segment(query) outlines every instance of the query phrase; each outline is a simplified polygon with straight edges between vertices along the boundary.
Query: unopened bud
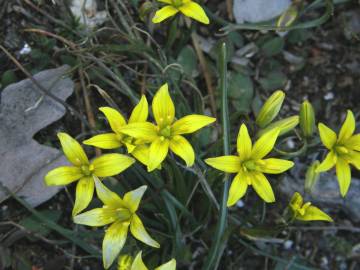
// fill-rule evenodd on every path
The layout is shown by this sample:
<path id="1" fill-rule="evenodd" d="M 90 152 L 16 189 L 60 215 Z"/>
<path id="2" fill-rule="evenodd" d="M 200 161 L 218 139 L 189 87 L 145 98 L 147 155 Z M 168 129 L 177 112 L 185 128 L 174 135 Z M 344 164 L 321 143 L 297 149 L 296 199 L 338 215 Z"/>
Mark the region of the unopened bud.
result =
<path id="1" fill-rule="evenodd" d="M 266 128 L 259 131 L 258 136 L 260 136 L 271 130 L 275 128 L 278 128 L 280 131 L 279 136 L 284 134 L 294 129 L 299 123 L 299 117 L 297 116 L 292 116 L 275 122 L 270 124 Z"/>
<path id="2" fill-rule="evenodd" d="M 320 163 L 319 161 L 316 161 L 312 163 L 307 170 L 305 177 L 305 186 L 304 188 L 306 192 L 310 193 L 318 180 L 320 175 L 320 173 L 316 172 L 317 167 L 321 164 Z"/>
<path id="3" fill-rule="evenodd" d="M 270 96 L 262 107 L 256 119 L 256 123 L 259 127 L 263 128 L 267 126 L 278 114 L 280 110 L 285 97 L 285 93 L 282 90 L 278 90 L 275 92 Z"/>
<path id="4" fill-rule="evenodd" d="M 300 111 L 300 127 L 302 131 L 303 136 L 306 137 L 311 137 L 313 134 L 315 130 L 315 117 L 314 110 L 312 106 L 308 101 L 304 101 L 301 106 Z"/>
<path id="5" fill-rule="evenodd" d="M 279 28 L 291 26 L 298 16 L 298 5 L 293 4 L 279 17 L 276 24 Z"/>

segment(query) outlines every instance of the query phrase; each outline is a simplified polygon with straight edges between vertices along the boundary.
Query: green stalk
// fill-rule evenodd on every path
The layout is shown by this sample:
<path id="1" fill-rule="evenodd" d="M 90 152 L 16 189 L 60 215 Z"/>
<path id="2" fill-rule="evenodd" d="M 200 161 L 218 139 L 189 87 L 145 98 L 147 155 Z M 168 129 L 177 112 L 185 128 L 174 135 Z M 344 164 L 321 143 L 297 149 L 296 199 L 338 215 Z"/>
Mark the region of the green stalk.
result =
<path id="1" fill-rule="evenodd" d="M 229 124 L 228 101 L 227 72 L 227 56 L 226 45 L 224 42 L 221 47 L 221 50 L 219 62 L 220 84 L 220 89 L 222 93 L 222 101 L 221 105 L 223 140 L 223 147 L 224 155 L 230 155 L 230 133 Z M 215 266 L 219 260 L 222 254 L 219 248 L 225 229 L 227 225 L 227 203 L 229 188 L 229 176 L 227 173 L 224 178 L 223 185 L 222 198 L 220 208 L 220 215 L 214 240 L 210 249 L 209 255 L 203 268 L 203 270 L 213 270 Z"/>

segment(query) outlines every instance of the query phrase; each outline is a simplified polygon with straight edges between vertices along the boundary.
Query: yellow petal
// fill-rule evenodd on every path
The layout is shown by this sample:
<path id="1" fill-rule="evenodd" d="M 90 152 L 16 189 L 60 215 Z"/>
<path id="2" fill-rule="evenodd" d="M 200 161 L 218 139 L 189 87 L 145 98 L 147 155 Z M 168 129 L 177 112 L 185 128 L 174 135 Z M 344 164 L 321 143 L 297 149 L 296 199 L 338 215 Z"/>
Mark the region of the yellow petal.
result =
<path id="1" fill-rule="evenodd" d="M 83 149 L 78 142 L 69 135 L 65 133 L 58 133 L 57 135 L 60 141 L 62 148 L 63 151 L 65 155 L 70 162 L 76 166 L 80 166 L 89 163 L 88 159 Z"/>
<path id="2" fill-rule="evenodd" d="M 357 135 L 352 136 L 346 140 L 345 139 L 344 146 L 346 147 L 353 150 L 360 151 L 360 134 L 355 134 Z"/>
<path id="3" fill-rule="evenodd" d="M 330 170 L 335 164 L 337 160 L 337 157 L 334 151 L 330 151 L 325 158 L 316 169 L 315 172 L 318 173 Z"/>
<path id="4" fill-rule="evenodd" d="M 77 184 L 76 189 L 75 201 L 74 206 L 72 213 L 73 217 L 79 213 L 87 207 L 90 203 L 93 197 L 94 189 L 94 181 L 92 177 L 91 176 L 89 177 L 85 177 L 81 178 Z"/>
<path id="5" fill-rule="evenodd" d="M 194 164 L 195 158 L 195 154 L 193 149 L 191 145 L 183 136 L 177 135 L 171 138 L 169 148 L 170 146 L 170 150 L 183 159 L 188 167 L 192 166 Z"/>
<path id="6" fill-rule="evenodd" d="M 142 252 L 140 251 L 136 256 L 133 262 L 130 270 L 148 270 L 148 269 L 145 265 L 142 259 Z"/>
<path id="7" fill-rule="evenodd" d="M 338 158 L 336 164 L 336 174 L 337 176 L 340 189 L 340 193 L 344 198 L 347 193 L 351 182 L 351 170 L 349 165 L 344 159 L 340 158 Z"/>
<path id="8" fill-rule="evenodd" d="M 117 111 L 117 110 L 110 107 L 100 107 L 99 110 L 104 114 L 107 119 L 112 130 L 116 133 L 118 133 L 122 126 L 126 125 L 126 121 L 120 112 Z"/>
<path id="9" fill-rule="evenodd" d="M 263 172 L 264 173 L 274 174 L 278 174 L 282 173 L 286 171 L 294 166 L 294 163 L 291 161 L 280 159 L 272 158 L 268 158 L 270 159 L 264 159 L 260 162 L 264 164 L 259 165 L 259 171 Z"/>
<path id="10" fill-rule="evenodd" d="M 162 137 L 157 139 L 150 145 L 149 154 L 149 159 L 147 168 L 149 172 L 152 171 L 158 167 L 166 157 L 168 153 L 169 147 L 169 140 Z"/>
<path id="11" fill-rule="evenodd" d="M 149 146 L 144 144 L 145 145 L 137 145 L 133 151 L 131 153 L 132 156 L 134 157 L 143 164 L 147 166 L 148 165 L 149 157 Z"/>
<path id="12" fill-rule="evenodd" d="M 337 136 L 335 132 L 325 125 L 321 123 L 320 122 L 318 126 L 320 137 L 322 142 L 325 146 L 327 148 L 330 150 L 332 149 L 337 140 Z"/>
<path id="13" fill-rule="evenodd" d="M 119 135 L 118 135 L 114 133 L 108 133 L 104 134 L 96 135 L 84 141 L 83 140 L 83 144 L 92 146 L 104 149 L 112 149 L 119 148 L 122 144 L 120 140 L 119 139 Z"/>
<path id="14" fill-rule="evenodd" d="M 210 158 L 206 159 L 205 162 L 206 163 L 212 167 L 225 172 L 230 173 L 236 173 L 240 171 L 241 169 L 241 161 L 239 157 L 237 156 L 219 156 L 221 157 Z"/>
<path id="15" fill-rule="evenodd" d="M 133 214 L 130 225 L 130 230 L 133 236 L 140 241 L 150 246 L 155 248 L 159 248 L 160 246 L 160 244 L 152 238 L 151 237 L 147 232 L 144 227 L 142 222 L 139 217 L 135 214 Z"/>
<path id="16" fill-rule="evenodd" d="M 333 219 L 328 215 L 318 208 L 314 206 L 309 206 L 306 210 L 304 215 L 303 216 L 299 215 L 296 218 L 296 219 L 304 221 L 324 221 L 333 222 Z"/>
<path id="17" fill-rule="evenodd" d="M 206 14 L 204 10 L 200 5 L 195 2 L 190 1 L 190 2 L 187 3 L 179 7 L 179 10 L 186 16 L 205 24 L 209 24 L 209 19 Z"/>
<path id="18" fill-rule="evenodd" d="M 102 245 L 103 261 L 104 268 L 107 269 L 110 267 L 119 254 L 125 244 L 128 232 L 129 222 L 116 222 L 110 226 L 106 231 L 103 241 Z"/>
<path id="19" fill-rule="evenodd" d="M 237 139 L 237 151 L 241 160 L 245 160 L 249 158 L 250 158 L 252 149 L 252 142 L 248 132 L 248 130 L 245 124 L 242 124 L 239 130 L 238 136 Z"/>
<path id="20" fill-rule="evenodd" d="M 140 122 L 136 123 L 132 123 L 125 126 L 121 128 L 121 133 L 123 133 L 127 135 L 135 138 L 144 140 L 144 142 L 151 142 L 155 140 L 158 137 L 157 130 L 156 126 L 149 122 Z"/>
<path id="21" fill-rule="evenodd" d="M 83 177 L 83 173 L 79 167 L 67 166 L 62 166 L 49 171 L 45 177 L 45 181 L 46 185 L 50 186 L 65 185 L 66 185 L 75 181 Z"/>
<path id="22" fill-rule="evenodd" d="M 260 159 L 261 159 L 267 155 L 273 148 L 278 137 L 280 130 L 277 128 L 271 130 L 260 137 L 255 143 L 252 149 L 251 158 L 255 160 Z"/>
<path id="23" fill-rule="evenodd" d="M 112 223 L 117 220 L 117 209 L 113 208 L 105 207 L 101 208 L 96 208 L 73 217 L 74 223 L 84 225 L 95 227 L 97 227 L 107 225 Z"/>
<path id="24" fill-rule="evenodd" d="M 168 262 L 159 266 L 160 267 L 155 268 L 155 270 L 176 270 L 176 261 L 177 260 L 173 259 Z"/>
<path id="25" fill-rule="evenodd" d="M 348 139 L 352 136 L 355 130 L 355 119 L 353 114 L 349 109 L 347 112 L 347 116 L 343 124 L 339 133 L 339 138 L 338 140 L 340 143 L 343 142 Z"/>
<path id="26" fill-rule="evenodd" d="M 351 150 L 350 150 L 348 154 L 342 157 L 347 161 L 347 162 L 355 166 L 357 170 L 360 170 L 360 152 L 355 151 Z"/>
<path id="27" fill-rule="evenodd" d="M 152 103 L 152 108 L 154 117 L 159 127 L 162 128 L 172 124 L 175 114 L 175 110 L 173 102 L 169 94 L 168 88 L 168 84 L 164 84 L 157 92 L 154 97 Z"/>
<path id="28" fill-rule="evenodd" d="M 243 173 L 239 172 L 234 178 L 230 187 L 228 200 L 227 201 L 227 205 L 228 207 L 232 206 L 245 195 L 248 185 Z"/>
<path id="29" fill-rule="evenodd" d="M 147 120 L 148 116 L 148 103 L 146 98 L 143 94 L 139 102 L 135 107 L 133 110 L 129 119 L 129 123 L 141 122 L 145 122 Z"/>
<path id="30" fill-rule="evenodd" d="M 134 190 L 128 192 L 124 195 L 123 200 L 128 209 L 133 213 L 134 213 L 138 210 L 140 202 L 142 198 L 145 191 L 146 191 L 147 187 L 148 186 L 144 185 Z"/>
<path id="31" fill-rule="evenodd" d="M 135 161 L 134 159 L 125 155 L 113 153 L 114 154 L 105 154 L 101 156 L 94 159 L 92 163 L 94 169 L 93 173 L 98 177 L 106 177 L 116 175 L 120 173 L 132 165 Z"/>
<path id="32" fill-rule="evenodd" d="M 123 201 L 118 195 L 107 188 L 98 178 L 99 177 L 94 176 L 93 178 L 94 180 L 96 189 L 97 197 L 106 205 L 116 209 L 117 208 L 126 207 L 124 202 Z"/>
<path id="33" fill-rule="evenodd" d="M 250 175 L 252 175 L 252 180 L 251 178 L 252 185 L 256 192 L 265 202 L 270 203 L 275 202 L 275 197 L 271 186 L 269 182 L 265 176 L 262 173 L 254 172 Z"/>
<path id="34" fill-rule="evenodd" d="M 216 118 L 206 116 L 202 115 L 188 115 L 174 122 L 174 123 L 171 128 L 171 133 L 172 135 L 176 135 L 192 133 L 216 121 Z"/>
<path id="35" fill-rule="evenodd" d="M 136 148 L 136 144 L 135 146 L 134 144 L 125 142 L 126 147 L 129 154 L 131 154 L 134 150 Z"/>
<path id="36" fill-rule="evenodd" d="M 153 23 L 159 23 L 170 17 L 175 15 L 179 10 L 173 7 L 174 6 L 167 5 L 156 12 L 152 20 Z"/>

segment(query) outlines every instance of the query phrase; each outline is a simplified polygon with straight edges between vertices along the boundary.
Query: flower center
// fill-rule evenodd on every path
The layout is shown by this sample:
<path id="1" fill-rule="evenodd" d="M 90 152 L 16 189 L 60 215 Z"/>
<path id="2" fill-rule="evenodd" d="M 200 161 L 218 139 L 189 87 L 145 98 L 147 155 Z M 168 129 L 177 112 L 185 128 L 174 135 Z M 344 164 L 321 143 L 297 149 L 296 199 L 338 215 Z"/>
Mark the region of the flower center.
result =
<path id="1" fill-rule="evenodd" d="M 159 135 L 165 137 L 165 138 L 169 138 L 171 135 L 171 126 L 167 125 L 169 126 L 167 126 L 163 128 L 159 131 Z"/>
<path id="2" fill-rule="evenodd" d="M 90 165 L 83 165 L 81 166 L 81 170 L 85 176 L 90 176 L 94 170 L 94 167 L 91 163 Z"/>
<path id="3" fill-rule="evenodd" d="M 263 166 L 265 165 L 265 161 L 261 160 L 247 160 L 242 163 L 242 165 L 245 171 L 257 171 L 259 168 L 259 166 Z"/>
<path id="4" fill-rule="evenodd" d="M 117 220 L 126 221 L 130 219 L 132 214 L 131 213 L 128 209 L 124 208 L 120 208 L 116 209 L 116 218 Z"/>
<path id="5" fill-rule="evenodd" d="M 336 145 L 338 146 L 335 146 L 335 152 L 340 155 L 347 154 L 349 153 L 349 150 L 345 147 L 340 145 Z"/>
<path id="6" fill-rule="evenodd" d="M 182 6 L 183 5 L 183 1 L 181 0 L 171 0 L 173 6 L 178 7 Z"/>

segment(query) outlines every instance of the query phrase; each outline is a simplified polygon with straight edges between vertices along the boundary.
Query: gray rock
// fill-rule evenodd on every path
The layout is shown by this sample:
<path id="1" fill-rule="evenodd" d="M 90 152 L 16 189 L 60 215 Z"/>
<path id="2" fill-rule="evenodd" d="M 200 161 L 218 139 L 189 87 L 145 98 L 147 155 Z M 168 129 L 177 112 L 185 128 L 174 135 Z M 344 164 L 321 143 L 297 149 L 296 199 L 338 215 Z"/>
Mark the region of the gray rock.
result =
<path id="1" fill-rule="evenodd" d="M 234 0 L 233 11 L 236 22 L 240 24 L 240 23 L 249 22 L 253 23 L 258 22 L 269 20 L 278 16 L 288 8 L 291 3 L 291 0 Z"/>
<path id="2" fill-rule="evenodd" d="M 335 172 L 326 172 L 321 174 L 319 179 L 312 189 L 311 194 L 305 193 L 304 188 L 304 178 L 302 177 L 296 172 L 291 176 L 286 176 L 279 185 L 280 191 L 290 199 L 295 191 L 300 192 L 304 197 L 304 201 L 310 201 L 315 205 L 322 207 L 334 209 L 342 209 L 347 214 L 349 218 L 356 222 L 360 222 L 360 179 L 358 179 L 353 177 L 349 190 L 345 198 L 340 195 L 339 188 Z M 306 170 L 305 166 L 297 163 L 296 167 Z"/>
<path id="3" fill-rule="evenodd" d="M 60 187 L 45 187 L 43 177 L 51 168 L 61 165 L 67 164 L 66 160 L 59 150 L 46 146 L 40 144 L 33 139 L 34 134 L 45 127 L 59 119 L 64 115 L 66 110 L 62 105 L 48 97 L 43 95 L 29 79 L 10 85 L 2 91 L 1 95 L 0 112 L 0 154 L 1 158 L 0 163 L 0 183 L 23 198 L 34 207 L 49 199 L 59 191 Z M 47 70 L 39 73 L 34 77 L 40 84 L 53 94 L 65 101 L 72 94 L 74 85 L 70 79 L 63 77 L 69 66 L 63 66 L 59 68 Z M 6 199 L 8 195 L 0 189 L 0 202 Z"/>

